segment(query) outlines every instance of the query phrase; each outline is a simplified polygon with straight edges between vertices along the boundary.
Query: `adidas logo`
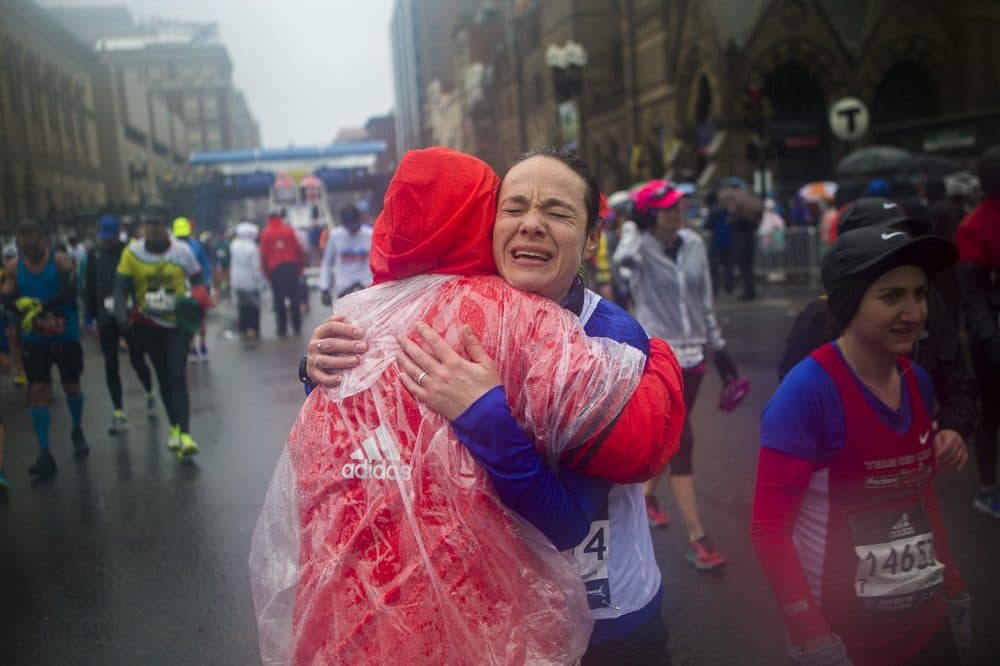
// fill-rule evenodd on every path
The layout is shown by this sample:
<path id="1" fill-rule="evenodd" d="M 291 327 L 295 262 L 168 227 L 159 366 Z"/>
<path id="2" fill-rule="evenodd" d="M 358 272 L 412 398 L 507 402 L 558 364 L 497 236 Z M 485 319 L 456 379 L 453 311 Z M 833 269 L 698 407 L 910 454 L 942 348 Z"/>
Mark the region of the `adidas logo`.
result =
<path id="1" fill-rule="evenodd" d="M 916 533 L 916 529 L 908 519 L 908 514 L 904 513 L 896 523 L 891 527 L 889 535 L 891 539 L 896 539 L 913 535 Z"/>
<path id="2" fill-rule="evenodd" d="M 378 426 L 371 435 L 361 442 L 360 447 L 353 452 L 350 457 L 355 462 L 349 462 L 342 467 L 342 477 L 350 479 L 403 480 L 408 482 L 412 478 L 412 467 L 401 462 L 398 448 L 385 426 Z"/>

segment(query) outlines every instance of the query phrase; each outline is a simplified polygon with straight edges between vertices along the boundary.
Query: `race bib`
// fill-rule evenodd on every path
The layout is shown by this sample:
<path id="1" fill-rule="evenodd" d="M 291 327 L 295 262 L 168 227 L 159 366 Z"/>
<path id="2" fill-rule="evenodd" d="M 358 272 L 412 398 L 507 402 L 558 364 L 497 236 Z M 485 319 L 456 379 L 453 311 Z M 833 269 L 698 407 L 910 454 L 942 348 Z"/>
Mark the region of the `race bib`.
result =
<path id="1" fill-rule="evenodd" d="M 37 337 L 59 337 L 65 335 L 67 327 L 67 320 L 65 316 L 59 315 L 49 312 L 35 318 L 33 325 L 33 335 Z"/>
<path id="2" fill-rule="evenodd" d="M 579 570 L 586 587 L 589 606 L 592 609 L 611 606 L 611 600 L 608 570 L 608 561 L 610 550 L 610 537 L 609 520 L 605 519 L 591 522 L 590 530 L 586 538 L 572 550 L 572 554 L 578 565 Z"/>
<path id="3" fill-rule="evenodd" d="M 103 299 L 103 306 L 105 310 L 109 312 L 113 311 L 114 307 L 114 296 L 108 296 Z"/>
<path id="4" fill-rule="evenodd" d="M 936 557 L 931 526 L 923 507 L 915 505 L 902 511 L 885 512 L 851 517 L 854 547 L 858 560 L 855 582 L 855 591 L 862 609 L 870 612 L 881 613 L 912 610 L 936 595 L 943 583 L 944 566 Z"/>
<path id="5" fill-rule="evenodd" d="M 176 300 L 176 296 L 172 293 L 168 293 L 165 289 L 161 288 L 154 291 L 147 291 L 145 295 L 145 308 L 147 312 L 159 314 L 173 313 L 175 308 Z"/>
<path id="6" fill-rule="evenodd" d="M 679 345 L 673 347 L 674 352 L 679 364 L 682 369 L 689 369 L 697 366 L 704 362 L 704 349 L 703 345 Z"/>

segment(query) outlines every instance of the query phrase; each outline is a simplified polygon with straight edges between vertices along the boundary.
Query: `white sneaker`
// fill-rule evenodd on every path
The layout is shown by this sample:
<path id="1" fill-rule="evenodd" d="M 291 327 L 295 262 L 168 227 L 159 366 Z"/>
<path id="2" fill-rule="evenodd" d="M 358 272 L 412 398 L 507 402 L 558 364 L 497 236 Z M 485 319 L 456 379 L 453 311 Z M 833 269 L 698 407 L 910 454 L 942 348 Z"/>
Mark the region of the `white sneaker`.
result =
<path id="1" fill-rule="evenodd" d="M 111 424 L 109 427 L 109 434 L 118 434 L 126 432 L 128 429 L 128 420 L 124 412 L 120 410 L 115 410 L 112 417 Z"/>

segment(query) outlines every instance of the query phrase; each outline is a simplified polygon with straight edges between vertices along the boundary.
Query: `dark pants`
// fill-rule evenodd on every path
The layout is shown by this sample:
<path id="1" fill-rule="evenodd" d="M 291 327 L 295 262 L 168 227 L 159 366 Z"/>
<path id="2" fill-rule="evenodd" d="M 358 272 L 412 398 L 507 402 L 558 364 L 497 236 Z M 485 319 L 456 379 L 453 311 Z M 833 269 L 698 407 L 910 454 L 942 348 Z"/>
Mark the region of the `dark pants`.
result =
<path id="1" fill-rule="evenodd" d="M 684 401 L 687 412 L 682 428 L 679 447 L 677 452 L 670 462 L 670 475 L 675 476 L 688 476 L 693 475 L 693 431 L 691 427 L 691 417 L 705 371 L 705 363 L 695 368 L 682 370 L 683 390 Z"/>
<path id="2" fill-rule="evenodd" d="M 622 638 L 590 646 L 584 655 L 581 662 L 582 666 L 627 666 L 631 665 L 654 666 L 672 666 L 668 650 L 669 632 L 660 610 L 646 622 L 630 634 Z"/>
<path id="3" fill-rule="evenodd" d="M 995 486 L 997 481 L 997 436 L 1000 429 L 1000 371 L 989 358 L 985 350 L 973 348 L 972 353 L 973 368 L 975 368 L 980 391 L 980 417 L 975 436 L 975 449 L 978 474 L 982 486 Z"/>
<path id="4" fill-rule="evenodd" d="M 260 291 L 239 290 L 235 290 L 235 295 L 238 313 L 238 329 L 242 335 L 250 331 L 255 334 L 259 334 L 260 326 Z"/>
<path id="5" fill-rule="evenodd" d="M 117 323 L 111 315 L 98 315 L 97 324 L 101 350 L 104 358 L 106 382 L 115 410 L 121 410 L 123 406 L 122 385 L 119 366 L 119 341 L 123 336 L 128 344 L 129 361 L 131 365 L 147 393 L 152 390 L 152 380 L 150 370 L 144 358 L 141 347 L 134 335 L 121 333 Z"/>
<path id="6" fill-rule="evenodd" d="M 301 299 L 302 291 L 299 279 L 299 270 L 296 264 L 289 263 L 277 266 L 271 274 L 270 278 L 274 301 L 273 305 L 276 318 L 278 336 L 283 336 L 287 334 L 288 307 L 290 307 L 291 321 L 293 333 L 298 336 L 301 332 Z"/>
<path id="7" fill-rule="evenodd" d="M 149 357 L 157 377 L 161 396 L 171 425 L 178 425 L 183 433 L 189 432 L 189 396 L 186 384 L 186 360 L 191 337 L 179 329 L 157 328 L 138 325 L 133 329 L 142 349 Z"/>
<path id="8" fill-rule="evenodd" d="M 720 287 L 728 294 L 733 293 L 735 281 L 733 261 L 733 252 L 732 247 L 712 247 L 709 258 L 713 290 L 713 295 L 718 296 Z"/>
<path id="9" fill-rule="evenodd" d="M 736 262 L 740 272 L 740 277 L 743 288 L 741 298 L 752 299 L 756 297 L 754 266 L 754 258 L 756 238 L 755 230 L 741 230 L 733 229 L 733 246 Z"/>

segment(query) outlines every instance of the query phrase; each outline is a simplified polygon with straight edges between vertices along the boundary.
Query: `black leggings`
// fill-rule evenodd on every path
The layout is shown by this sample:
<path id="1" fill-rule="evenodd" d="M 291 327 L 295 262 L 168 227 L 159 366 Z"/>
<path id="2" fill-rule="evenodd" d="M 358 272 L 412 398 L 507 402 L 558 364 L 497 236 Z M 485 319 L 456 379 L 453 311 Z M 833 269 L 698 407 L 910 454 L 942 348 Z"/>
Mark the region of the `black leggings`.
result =
<path id="1" fill-rule="evenodd" d="M 675 476 L 688 476 L 693 474 L 693 433 L 691 425 L 691 418 L 695 402 L 698 395 L 701 383 L 705 373 L 705 364 L 701 365 L 695 368 L 682 370 L 684 404 L 687 412 L 681 431 L 679 449 L 670 462 L 670 475 Z"/>
<path id="2" fill-rule="evenodd" d="M 141 347 L 133 334 L 122 334 L 115 319 L 109 316 L 99 316 L 97 320 L 98 331 L 101 350 L 104 358 L 106 382 L 115 410 L 121 410 L 123 406 L 122 384 L 120 376 L 119 363 L 119 339 L 123 337 L 128 344 L 128 349 L 130 364 L 139 378 L 147 394 L 152 391 L 152 380 L 150 370 L 143 356 Z"/>
<path id="3" fill-rule="evenodd" d="M 155 371 L 162 399 L 171 425 L 179 425 L 182 432 L 189 433 L 189 398 L 186 382 L 187 357 L 190 337 L 179 329 L 158 328 L 136 325 L 134 330 L 141 347 L 149 357 Z"/>
<path id="4" fill-rule="evenodd" d="M 284 336 L 287 332 L 287 320 L 290 313 L 292 329 L 295 335 L 299 335 L 301 331 L 301 299 L 303 291 L 299 281 L 299 273 L 297 264 L 288 263 L 277 266 L 272 273 L 270 277 L 273 295 L 273 303 L 276 319 L 278 336 Z M 285 305 L 287 299 L 290 305 Z"/>
<path id="5" fill-rule="evenodd" d="M 632 664 L 641 664 L 645 666 L 671 666 L 671 659 L 668 651 L 669 635 L 668 629 L 662 615 L 662 610 L 659 608 L 646 622 L 631 633 L 619 639 L 589 646 L 581 661 L 582 666 L 626 666 Z"/>

